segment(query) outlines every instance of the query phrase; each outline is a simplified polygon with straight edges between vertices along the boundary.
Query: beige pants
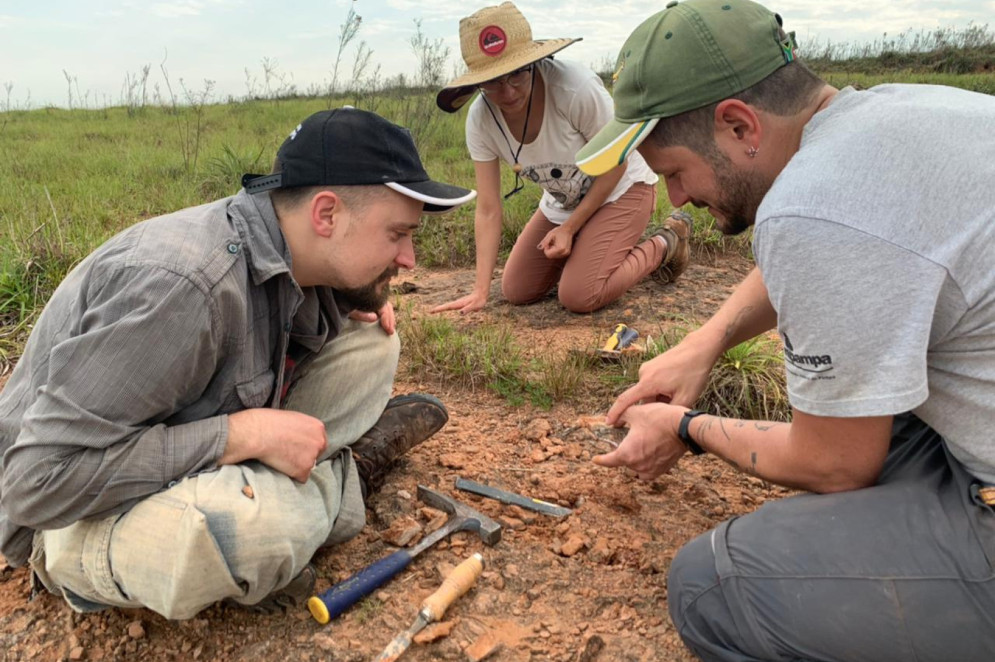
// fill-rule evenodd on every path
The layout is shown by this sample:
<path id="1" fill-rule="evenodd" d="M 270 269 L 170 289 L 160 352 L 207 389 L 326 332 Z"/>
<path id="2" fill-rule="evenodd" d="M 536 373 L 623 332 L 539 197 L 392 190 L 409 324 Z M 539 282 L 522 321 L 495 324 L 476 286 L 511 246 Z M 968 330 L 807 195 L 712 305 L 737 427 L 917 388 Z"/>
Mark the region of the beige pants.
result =
<path id="1" fill-rule="evenodd" d="M 181 480 L 118 516 L 79 522 L 59 530 L 36 532 L 30 565 L 47 589 L 62 595 L 76 611 L 91 611 L 108 607 L 147 607 L 169 619 L 188 619 L 215 602 L 228 598 L 251 605 L 287 583 L 303 569 L 318 548 L 343 542 L 355 536 L 365 524 L 365 512 L 357 471 L 347 447 L 376 423 L 390 397 L 399 355 L 398 335 L 387 336 L 377 324 L 348 322 L 343 330 L 304 370 L 287 395 L 286 408 L 307 413 L 325 421 L 330 446 L 306 483 L 300 483 L 257 462 L 230 465 Z"/>

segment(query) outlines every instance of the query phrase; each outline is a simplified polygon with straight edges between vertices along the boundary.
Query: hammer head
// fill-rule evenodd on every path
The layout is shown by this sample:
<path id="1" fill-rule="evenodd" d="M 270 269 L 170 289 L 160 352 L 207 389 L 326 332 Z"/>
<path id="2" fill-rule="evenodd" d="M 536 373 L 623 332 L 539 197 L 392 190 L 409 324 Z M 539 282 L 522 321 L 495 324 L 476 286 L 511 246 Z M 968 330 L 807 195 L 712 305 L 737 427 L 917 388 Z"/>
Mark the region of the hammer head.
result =
<path id="1" fill-rule="evenodd" d="M 451 514 L 450 522 L 457 522 L 452 530 L 472 530 L 477 532 L 484 543 L 489 546 L 495 545 L 501 538 L 501 525 L 489 517 L 450 497 L 419 484 L 417 491 L 419 500 L 434 508 L 447 512 Z"/>

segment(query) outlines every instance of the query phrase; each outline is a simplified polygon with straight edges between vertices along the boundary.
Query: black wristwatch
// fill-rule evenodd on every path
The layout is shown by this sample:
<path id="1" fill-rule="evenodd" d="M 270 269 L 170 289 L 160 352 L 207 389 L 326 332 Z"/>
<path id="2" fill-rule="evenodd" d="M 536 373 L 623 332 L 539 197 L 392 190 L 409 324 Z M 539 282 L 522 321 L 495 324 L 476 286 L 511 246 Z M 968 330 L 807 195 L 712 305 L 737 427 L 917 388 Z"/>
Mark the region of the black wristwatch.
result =
<path id="1" fill-rule="evenodd" d="M 685 412 L 679 424 L 678 435 L 680 439 L 687 447 L 690 452 L 695 455 L 703 455 L 706 451 L 690 436 L 689 427 L 690 421 L 694 418 L 701 415 L 706 414 L 706 412 L 692 409 Z"/>

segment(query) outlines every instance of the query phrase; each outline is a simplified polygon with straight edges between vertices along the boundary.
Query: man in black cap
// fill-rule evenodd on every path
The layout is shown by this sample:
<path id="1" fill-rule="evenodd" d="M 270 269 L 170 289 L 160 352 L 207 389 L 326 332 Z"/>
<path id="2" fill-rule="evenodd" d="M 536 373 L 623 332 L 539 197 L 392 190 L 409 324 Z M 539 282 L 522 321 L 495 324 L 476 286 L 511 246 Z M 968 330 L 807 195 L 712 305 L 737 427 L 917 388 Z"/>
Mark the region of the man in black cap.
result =
<path id="1" fill-rule="evenodd" d="M 379 486 L 394 460 L 441 428 L 449 417 L 442 403 L 427 394 L 390 398 L 399 352 L 388 282 L 398 269 L 414 267 L 412 237 L 422 213 L 444 213 L 472 199 L 475 192 L 429 180 L 408 131 L 371 113 L 345 108 L 315 113 L 299 125 L 279 149 L 273 175 L 247 175 L 238 195 L 136 224 L 101 246 L 66 277 L 41 315 L 21 359 L 0 397 L 0 550 L 11 565 L 30 564 L 38 580 L 80 612 L 117 607 L 147 607 L 169 618 L 189 618 L 219 599 L 268 610 L 301 602 L 313 592 L 315 573 L 309 562 L 316 549 L 353 538 L 365 524 L 364 498 Z"/>

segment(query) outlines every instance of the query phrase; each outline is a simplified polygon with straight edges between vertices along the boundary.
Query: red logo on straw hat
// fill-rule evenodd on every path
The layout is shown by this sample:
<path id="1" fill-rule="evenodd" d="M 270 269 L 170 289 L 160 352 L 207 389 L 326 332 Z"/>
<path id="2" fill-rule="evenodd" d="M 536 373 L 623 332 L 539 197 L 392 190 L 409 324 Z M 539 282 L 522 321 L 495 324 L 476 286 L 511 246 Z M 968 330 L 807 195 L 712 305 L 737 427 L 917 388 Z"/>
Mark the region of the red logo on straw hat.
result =
<path id="1" fill-rule="evenodd" d="M 490 56 L 497 56 L 504 50 L 507 44 L 506 34 L 500 27 L 492 25 L 486 27 L 480 32 L 479 39 L 479 46 L 482 52 Z"/>

